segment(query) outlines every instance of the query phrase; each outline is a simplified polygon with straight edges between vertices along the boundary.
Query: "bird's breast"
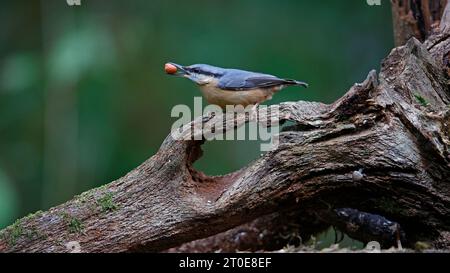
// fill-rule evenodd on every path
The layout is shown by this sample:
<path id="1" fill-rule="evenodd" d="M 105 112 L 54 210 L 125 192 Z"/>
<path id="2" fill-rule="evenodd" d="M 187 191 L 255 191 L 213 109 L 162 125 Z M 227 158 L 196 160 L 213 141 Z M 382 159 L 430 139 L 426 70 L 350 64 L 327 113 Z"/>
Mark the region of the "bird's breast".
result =
<path id="1" fill-rule="evenodd" d="M 256 89 L 240 91 L 233 91 L 223 90 L 219 88 L 212 84 L 208 84 L 200 87 L 200 88 L 204 97 L 210 104 L 214 104 L 224 108 L 228 105 L 241 105 L 245 107 L 251 105 L 258 104 L 271 99 L 276 90 L 272 89 Z"/>

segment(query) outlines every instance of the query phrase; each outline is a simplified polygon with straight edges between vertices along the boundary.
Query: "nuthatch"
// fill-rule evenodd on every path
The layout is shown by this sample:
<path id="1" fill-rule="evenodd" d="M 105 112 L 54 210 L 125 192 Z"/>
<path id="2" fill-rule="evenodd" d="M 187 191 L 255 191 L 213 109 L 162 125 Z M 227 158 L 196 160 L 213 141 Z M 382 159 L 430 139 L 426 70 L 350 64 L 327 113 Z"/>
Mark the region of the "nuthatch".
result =
<path id="1" fill-rule="evenodd" d="M 165 70 L 168 74 L 187 78 L 198 84 L 204 96 L 208 103 L 217 105 L 225 109 L 227 105 L 241 105 L 245 107 L 249 105 L 257 105 L 267 100 L 270 100 L 275 93 L 288 86 L 299 86 L 308 87 L 307 83 L 294 80 L 282 79 L 272 75 L 258 73 L 235 69 L 226 69 L 204 64 L 198 64 L 187 66 L 183 66 L 173 63 L 166 63 Z"/>

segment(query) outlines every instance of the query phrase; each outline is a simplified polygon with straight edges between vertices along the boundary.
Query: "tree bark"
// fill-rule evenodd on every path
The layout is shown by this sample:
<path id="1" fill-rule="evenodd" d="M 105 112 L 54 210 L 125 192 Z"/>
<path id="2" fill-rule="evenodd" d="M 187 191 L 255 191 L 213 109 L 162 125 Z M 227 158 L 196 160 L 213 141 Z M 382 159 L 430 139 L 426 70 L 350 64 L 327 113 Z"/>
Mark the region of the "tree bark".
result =
<path id="1" fill-rule="evenodd" d="M 422 42 L 426 40 L 432 33 L 440 31 L 439 28 L 441 20 L 448 0 L 391 0 L 392 4 L 395 43 L 397 47 L 403 45 L 411 38 L 414 37 Z"/>
<path id="2" fill-rule="evenodd" d="M 400 224 L 410 246 L 419 240 L 428 242 L 435 248 L 450 250 L 450 100 L 449 75 L 450 34 L 445 26 L 431 35 L 422 43 L 412 37 L 406 45 L 395 48 L 383 62 L 378 76 L 373 70 L 363 83 L 354 85 L 344 97 L 329 105 L 313 102 L 287 102 L 270 108 L 280 107 L 280 122 L 291 121 L 293 126 L 285 127 L 279 136 L 280 146 L 239 171 L 224 176 L 210 177 L 193 168 L 192 164 L 202 155 L 201 145 L 204 141 L 176 141 L 170 134 L 155 155 L 124 177 L 105 186 L 82 194 L 62 205 L 24 218 L 0 233 L 0 252 L 73 252 L 104 252 L 163 251 L 191 241 L 212 236 L 258 219 L 270 223 L 286 217 L 293 211 L 305 234 L 311 234 L 336 220 L 329 213 L 339 208 L 351 208 L 384 216 Z M 248 116 L 226 117 L 233 127 L 242 125 L 249 120 Z M 220 116 L 211 116 L 195 121 L 204 124 L 223 124 Z"/>

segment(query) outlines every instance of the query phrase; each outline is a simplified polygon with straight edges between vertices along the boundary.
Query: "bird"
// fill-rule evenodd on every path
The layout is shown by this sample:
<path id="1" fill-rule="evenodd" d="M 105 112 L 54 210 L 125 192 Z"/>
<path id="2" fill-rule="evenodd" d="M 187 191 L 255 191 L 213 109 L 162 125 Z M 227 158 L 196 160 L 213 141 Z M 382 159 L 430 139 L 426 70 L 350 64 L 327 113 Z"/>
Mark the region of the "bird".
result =
<path id="1" fill-rule="evenodd" d="M 201 90 L 202 94 L 209 104 L 219 105 L 223 110 L 229 105 L 235 106 L 240 105 L 244 107 L 251 105 L 256 106 L 272 98 L 274 94 L 288 86 L 301 86 L 307 88 L 308 84 L 300 81 L 288 79 L 283 79 L 272 75 L 236 69 L 221 68 L 206 64 L 197 64 L 184 66 L 171 62 L 165 64 L 165 72 L 170 75 L 187 78 L 197 84 Z"/>

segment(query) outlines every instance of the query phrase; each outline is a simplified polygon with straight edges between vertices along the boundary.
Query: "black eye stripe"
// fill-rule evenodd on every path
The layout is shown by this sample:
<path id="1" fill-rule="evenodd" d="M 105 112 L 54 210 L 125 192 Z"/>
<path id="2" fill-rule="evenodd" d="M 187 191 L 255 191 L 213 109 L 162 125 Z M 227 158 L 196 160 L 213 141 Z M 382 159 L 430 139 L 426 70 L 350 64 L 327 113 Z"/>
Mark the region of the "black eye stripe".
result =
<path id="1" fill-rule="evenodd" d="M 194 73 L 198 73 L 196 74 L 200 73 L 200 69 L 196 68 L 189 68 L 188 70 Z"/>
<path id="2" fill-rule="evenodd" d="M 198 68 L 190 68 L 189 71 L 196 74 L 202 74 L 202 75 L 218 77 L 222 76 L 222 74 L 220 73 L 215 73 L 207 71 L 204 71 Z"/>

